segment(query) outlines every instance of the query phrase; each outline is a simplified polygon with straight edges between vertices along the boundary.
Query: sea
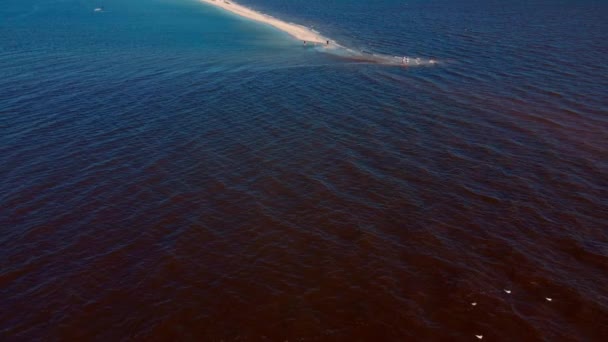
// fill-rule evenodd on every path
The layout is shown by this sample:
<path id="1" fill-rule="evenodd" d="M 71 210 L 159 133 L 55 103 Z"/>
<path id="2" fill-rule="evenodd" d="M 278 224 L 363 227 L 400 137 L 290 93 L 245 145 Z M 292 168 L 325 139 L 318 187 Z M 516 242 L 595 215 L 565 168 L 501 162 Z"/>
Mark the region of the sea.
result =
<path id="1" fill-rule="evenodd" d="M 388 65 L 349 58 L 301 43 L 286 33 L 195 0 L 2 0 L 0 7 L 0 341 L 125 341 L 574 341 L 606 341 L 608 331 L 608 2 L 601 0 L 243 0 L 238 3 L 283 20 L 306 26 L 360 53 L 436 60 L 434 65 Z"/>

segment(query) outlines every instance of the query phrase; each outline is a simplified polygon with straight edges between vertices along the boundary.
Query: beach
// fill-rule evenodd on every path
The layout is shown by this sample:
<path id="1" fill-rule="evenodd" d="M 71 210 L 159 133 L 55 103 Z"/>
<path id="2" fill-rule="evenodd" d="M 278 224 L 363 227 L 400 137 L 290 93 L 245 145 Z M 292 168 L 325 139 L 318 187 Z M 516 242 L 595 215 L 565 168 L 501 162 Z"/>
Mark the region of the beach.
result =
<path id="1" fill-rule="evenodd" d="M 220 0 L 199 0 L 205 3 L 221 8 L 243 17 L 269 25 L 287 33 L 297 39 L 309 43 L 322 44 L 326 44 L 330 39 L 321 35 L 306 27 L 299 25 L 282 21 L 273 17 L 258 12 L 233 2 L 231 2 Z"/>
<path id="2" fill-rule="evenodd" d="M 437 63 L 434 59 L 424 58 L 424 59 L 412 57 L 405 63 L 405 58 L 401 55 L 397 56 L 353 49 L 339 44 L 333 40 L 307 27 L 300 25 L 286 22 L 276 18 L 256 11 L 236 3 L 222 0 L 200 0 L 200 1 L 220 8 L 245 18 L 269 25 L 289 34 L 291 36 L 296 39 L 312 45 L 319 45 L 325 48 L 324 52 L 330 52 L 335 55 L 350 61 L 363 62 L 388 65 L 425 66 L 433 65 Z"/>

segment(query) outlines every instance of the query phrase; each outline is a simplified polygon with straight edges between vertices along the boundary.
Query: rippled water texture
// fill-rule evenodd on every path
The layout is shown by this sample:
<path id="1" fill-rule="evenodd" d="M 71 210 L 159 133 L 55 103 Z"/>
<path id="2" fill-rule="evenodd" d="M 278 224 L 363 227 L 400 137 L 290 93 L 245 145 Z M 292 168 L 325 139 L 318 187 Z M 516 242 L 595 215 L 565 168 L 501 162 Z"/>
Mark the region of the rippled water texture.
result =
<path id="1" fill-rule="evenodd" d="M 376 341 L 433 340 L 529 340 L 604 340 L 608 333 L 608 129 L 607 4 L 602 1 L 371 1 L 248 0 L 241 3 L 288 20 L 311 26 L 347 46 L 387 54 L 436 58 L 442 63 L 434 67 L 406 68 L 352 62 L 308 48 L 271 28 L 245 21 L 193 0 L 106 0 L 4 0 L 0 9 L 0 340 L 66 340 L 168 339 L 210 341 L 309 340 Z M 104 13 L 92 12 L 102 2 Z"/>

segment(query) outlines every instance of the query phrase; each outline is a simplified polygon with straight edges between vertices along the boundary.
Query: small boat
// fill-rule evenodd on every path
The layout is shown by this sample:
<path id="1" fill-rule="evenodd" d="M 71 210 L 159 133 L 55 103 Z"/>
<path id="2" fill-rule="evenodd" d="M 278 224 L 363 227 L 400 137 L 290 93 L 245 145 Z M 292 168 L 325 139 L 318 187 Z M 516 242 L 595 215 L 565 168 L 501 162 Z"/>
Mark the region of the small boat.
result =
<path id="1" fill-rule="evenodd" d="M 102 7 L 98 7 L 94 9 L 94 12 L 103 12 L 104 10 L 104 8 Z"/>

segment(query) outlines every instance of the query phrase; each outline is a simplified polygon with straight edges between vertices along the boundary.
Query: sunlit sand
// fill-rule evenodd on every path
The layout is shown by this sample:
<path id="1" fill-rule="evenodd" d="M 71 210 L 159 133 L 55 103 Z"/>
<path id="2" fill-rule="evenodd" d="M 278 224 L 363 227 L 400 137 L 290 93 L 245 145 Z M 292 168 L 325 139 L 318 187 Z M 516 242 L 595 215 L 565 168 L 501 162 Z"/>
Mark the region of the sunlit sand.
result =
<path id="1" fill-rule="evenodd" d="M 231 1 L 215 0 L 199 0 L 201 1 L 221 8 L 246 18 L 267 24 L 287 33 L 293 37 L 304 42 L 316 44 L 327 44 L 330 39 L 321 35 L 313 30 L 303 26 L 282 21 L 273 17 L 258 12 L 238 4 Z"/>

